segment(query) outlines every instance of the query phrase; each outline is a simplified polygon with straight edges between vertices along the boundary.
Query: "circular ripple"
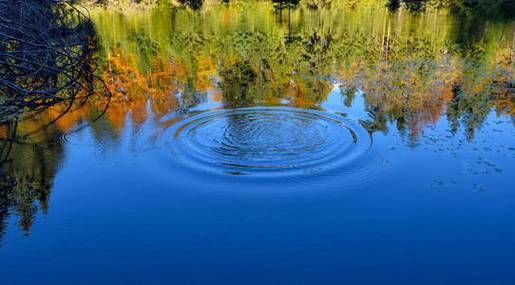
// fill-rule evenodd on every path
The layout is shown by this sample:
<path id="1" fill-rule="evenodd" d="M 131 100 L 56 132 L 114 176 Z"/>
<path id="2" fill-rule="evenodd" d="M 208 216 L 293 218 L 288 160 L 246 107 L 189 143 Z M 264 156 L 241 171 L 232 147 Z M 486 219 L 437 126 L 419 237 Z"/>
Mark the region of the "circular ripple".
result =
<path id="1" fill-rule="evenodd" d="M 322 173 L 332 171 L 353 173 L 361 164 L 359 158 L 370 149 L 372 142 L 368 133 L 358 124 L 337 115 L 311 110 L 280 107 L 252 107 L 254 108 L 224 109 L 197 114 L 176 123 L 172 128 L 173 138 L 170 145 L 177 156 L 189 166 L 207 171 L 240 175 L 263 175 L 271 177 L 288 175 Z"/>

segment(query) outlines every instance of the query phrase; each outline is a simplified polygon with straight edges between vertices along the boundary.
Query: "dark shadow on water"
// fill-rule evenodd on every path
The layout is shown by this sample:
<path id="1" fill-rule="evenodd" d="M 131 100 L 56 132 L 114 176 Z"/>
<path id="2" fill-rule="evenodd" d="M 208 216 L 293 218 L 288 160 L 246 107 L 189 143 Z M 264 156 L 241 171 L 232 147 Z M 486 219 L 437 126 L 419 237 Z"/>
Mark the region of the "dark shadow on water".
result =
<path id="1" fill-rule="evenodd" d="M 193 10 L 199 10 L 201 7 L 202 9 L 203 1 L 204 0 L 179 0 L 180 3 L 185 6 L 188 7 Z"/>

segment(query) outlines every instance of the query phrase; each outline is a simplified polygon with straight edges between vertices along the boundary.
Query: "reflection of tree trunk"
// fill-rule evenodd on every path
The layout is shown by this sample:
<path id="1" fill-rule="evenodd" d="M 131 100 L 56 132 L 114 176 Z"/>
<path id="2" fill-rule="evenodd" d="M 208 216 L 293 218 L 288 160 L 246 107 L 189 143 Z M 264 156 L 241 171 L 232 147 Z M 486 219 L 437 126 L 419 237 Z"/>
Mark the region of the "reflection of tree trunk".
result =
<path id="1" fill-rule="evenodd" d="M 289 5 L 288 10 L 288 38 L 291 39 L 291 8 Z"/>
<path id="2" fill-rule="evenodd" d="M 386 32 L 386 28 L 388 19 L 388 14 L 386 14 L 385 18 L 384 16 L 383 28 L 381 38 L 381 51 L 380 58 L 383 59 L 384 59 L 384 53 L 385 41 L 386 37 L 385 36 Z"/>
<path id="3" fill-rule="evenodd" d="M 0 126 L 0 129 L 4 128 L 5 133 L 5 137 L 0 139 L 0 243 L 2 238 L 5 233 L 9 211 L 9 207 L 11 206 L 10 191 L 14 185 L 14 183 L 10 177 L 5 172 L 9 162 L 9 158 L 12 148 L 13 144 L 11 138 L 13 138 L 16 130 L 17 122 L 11 122 L 11 123 Z"/>

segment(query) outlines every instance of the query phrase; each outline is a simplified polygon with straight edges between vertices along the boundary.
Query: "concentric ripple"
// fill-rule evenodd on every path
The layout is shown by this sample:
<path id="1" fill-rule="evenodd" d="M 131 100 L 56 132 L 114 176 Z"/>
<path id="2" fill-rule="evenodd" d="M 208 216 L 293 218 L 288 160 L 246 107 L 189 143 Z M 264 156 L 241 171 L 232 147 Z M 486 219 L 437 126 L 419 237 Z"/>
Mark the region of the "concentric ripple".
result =
<path id="1" fill-rule="evenodd" d="M 223 109 L 197 114 L 176 123 L 172 128 L 172 139 L 171 146 L 175 154 L 188 165 L 202 170 L 237 175 L 263 175 L 271 177 L 289 175 L 301 175 L 334 171 L 352 172 L 352 168 L 357 167 L 359 158 L 368 151 L 372 143 L 369 134 L 359 125 L 338 115 L 306 109 L 279 107 L 253 107 L 236 109 Z"/>

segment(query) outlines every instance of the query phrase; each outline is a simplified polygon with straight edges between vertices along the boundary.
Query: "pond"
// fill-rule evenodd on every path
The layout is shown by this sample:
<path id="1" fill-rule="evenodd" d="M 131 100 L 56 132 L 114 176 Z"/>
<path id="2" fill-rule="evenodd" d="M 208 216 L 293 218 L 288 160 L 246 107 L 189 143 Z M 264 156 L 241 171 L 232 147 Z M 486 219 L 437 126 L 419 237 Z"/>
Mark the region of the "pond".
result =
<path id="1" fill-rule="evenodd" d="M 79 104 L 53 106 L 27 118 L 0 126 L 0 154 L 2 181 L 0 192 L 0 284 L 12 284 L 210 284 L 369 284 L 391 282 L 406 284 L 514 284 L 513 260 L 515 256 L 515 189 L 512 185 L 515 172 L 515 118 L 514 43 L 515 25 L 512 21 L 457 15 L 443 9 L 414 13 L 401 9 L 394 12 L 372 1 L 357 7 L 342 5 L 318 11 L 302 7 L 280 10 L 266 2 L 211 5 L 198 11 L 162 5 L 137 11 L 91 10 L 99 47 L 94 58 L 95 72 L 111 92 L 109 98 L 98 94 Z"/>

